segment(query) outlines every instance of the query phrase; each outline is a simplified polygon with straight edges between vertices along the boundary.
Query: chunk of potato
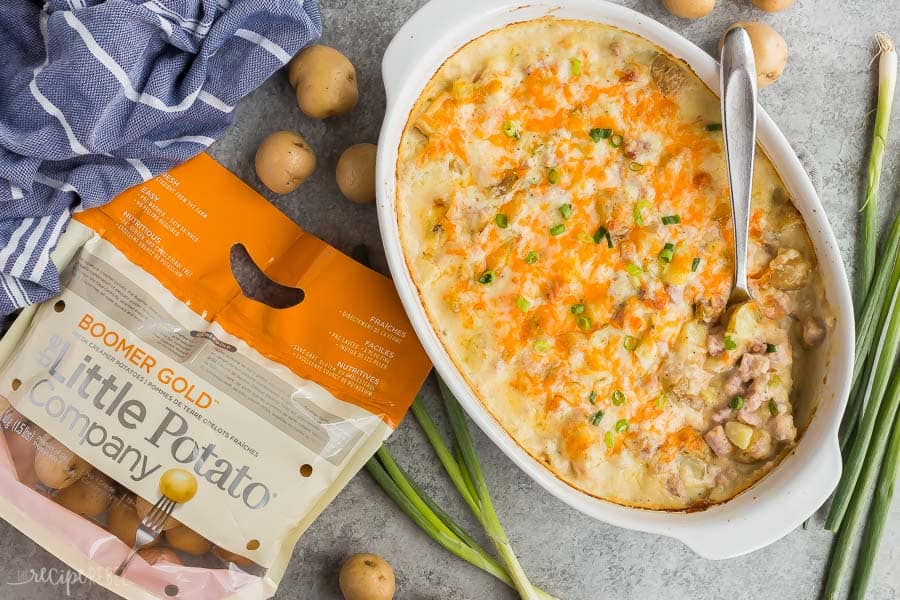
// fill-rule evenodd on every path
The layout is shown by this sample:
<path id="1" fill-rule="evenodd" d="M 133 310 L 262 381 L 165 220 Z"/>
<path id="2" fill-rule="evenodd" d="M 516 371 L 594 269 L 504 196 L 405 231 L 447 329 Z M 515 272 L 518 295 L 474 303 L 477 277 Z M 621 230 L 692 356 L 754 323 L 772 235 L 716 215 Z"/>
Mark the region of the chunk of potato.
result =
<path id="1" fill-rule="evenodd" d="M 754 338 L 761 322 L 758 307 L 755 302 L 747 302 L 736 306 L 729 311 L 727 318 L 726 337 L 730 337 L 733 342 L 739 347 Z"/>
<path id="2" fill-rule="evenodd" d="M 731 443 L 743 450 L 748 448 L 754 432 L 753 428 L 737 421 L 730 421 L 725 424 L 725 433 Z"/>
<path id="3" fill-rule="evenodd" d="M 775 288 L 788 291 L 801 289 L 808 283 L 811 273 L 811 267 L 808 261 L 796 250 L 789 248 L 782 248 L 769 264 L 769 281 Z"/>

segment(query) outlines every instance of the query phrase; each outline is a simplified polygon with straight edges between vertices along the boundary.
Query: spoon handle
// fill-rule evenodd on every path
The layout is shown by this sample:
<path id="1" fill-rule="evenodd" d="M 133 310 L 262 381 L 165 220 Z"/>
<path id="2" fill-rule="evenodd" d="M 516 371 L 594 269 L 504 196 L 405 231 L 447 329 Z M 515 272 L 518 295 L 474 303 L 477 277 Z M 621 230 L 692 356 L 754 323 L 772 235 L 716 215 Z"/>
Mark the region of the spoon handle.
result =
<path id="1" fill-rule="evenodd" d="M 731 199 L 732 221 L 734 233 L 734 277 L 730 302 L 750 299 L 748 281 L 748 242 L 752 181 L 757 123 L 757 76 L 753 51 L 748 33 L 743 28 L 734 28 L 726 34 L 721 52 L 721 105 L 727 169 Z"/>

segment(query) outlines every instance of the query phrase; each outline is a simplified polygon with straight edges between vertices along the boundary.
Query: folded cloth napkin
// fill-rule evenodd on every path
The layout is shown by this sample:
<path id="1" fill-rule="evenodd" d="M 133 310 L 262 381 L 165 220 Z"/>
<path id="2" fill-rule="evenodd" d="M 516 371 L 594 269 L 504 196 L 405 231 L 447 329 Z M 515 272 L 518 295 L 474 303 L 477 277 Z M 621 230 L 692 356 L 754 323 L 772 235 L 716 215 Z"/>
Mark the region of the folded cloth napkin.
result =
<path id="1" fill-rule="evenodd" d="M 180 163 L 208 147 L 229 125 L 234 104 L 292 58 L 292 54 L 321 35 L 321 20 L 315 0 L 50 0 L 42 6 L 33 0 L 3 0 L 0 9 L 0 316 L 52 296 L 59 292 L 58 273 L 48 257 L 73 212 L 107 203 L 122 191 Z"/>

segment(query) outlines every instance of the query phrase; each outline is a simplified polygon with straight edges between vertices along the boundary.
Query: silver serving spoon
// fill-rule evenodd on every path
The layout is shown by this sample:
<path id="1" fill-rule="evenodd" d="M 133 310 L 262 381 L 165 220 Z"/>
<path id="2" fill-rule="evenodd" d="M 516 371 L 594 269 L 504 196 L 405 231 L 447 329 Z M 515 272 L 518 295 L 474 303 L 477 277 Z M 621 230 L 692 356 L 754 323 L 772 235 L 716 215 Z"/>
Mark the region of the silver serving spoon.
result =
<path id="1" fill-rule="evenodd" d="M 757 117 L 757 76 L 753 51 L 749 36 L 744 29 L 737 27 L 727 32 L 721 50 L 721 81 L 720 86 L 721 106 L 727 169 L 731 200 L 731 213 L 734 236 L 734 255 L 735 267 L 728 308 L 751 300 L 748 278 L 748 242 L 752 181 L 756 141 Z"/>

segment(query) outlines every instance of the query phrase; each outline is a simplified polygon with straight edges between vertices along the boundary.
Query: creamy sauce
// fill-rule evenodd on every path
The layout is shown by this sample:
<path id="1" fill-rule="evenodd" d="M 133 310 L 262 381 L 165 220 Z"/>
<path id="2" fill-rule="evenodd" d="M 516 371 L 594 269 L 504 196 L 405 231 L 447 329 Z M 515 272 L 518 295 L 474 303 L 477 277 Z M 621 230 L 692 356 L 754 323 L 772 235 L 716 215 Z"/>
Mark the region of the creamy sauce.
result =
<path id="1" fill-rule="evenodd" d="M 418 100 L 401 141 L 397 170 L 398 221 L 408 265 L 430 318 L 454 362 L 490 413 L 525 450 L 573 487 L 617 503 L 654 509 L 684 509 L 728 500 L 774 467 L 796 442 L 795 391 L 809 353 L 828 333 L 823 290 L 806 228 L 770 161 L 760 154 L 754 176 L 750 255 L 751 286 L 756 302 L 723 317 L 733 275 L 732 238 L 718 99 L 687 67 L 641 37 L 591 22 L 541 19 L 493 31 L 463 47 L 439 69 Z"/>

